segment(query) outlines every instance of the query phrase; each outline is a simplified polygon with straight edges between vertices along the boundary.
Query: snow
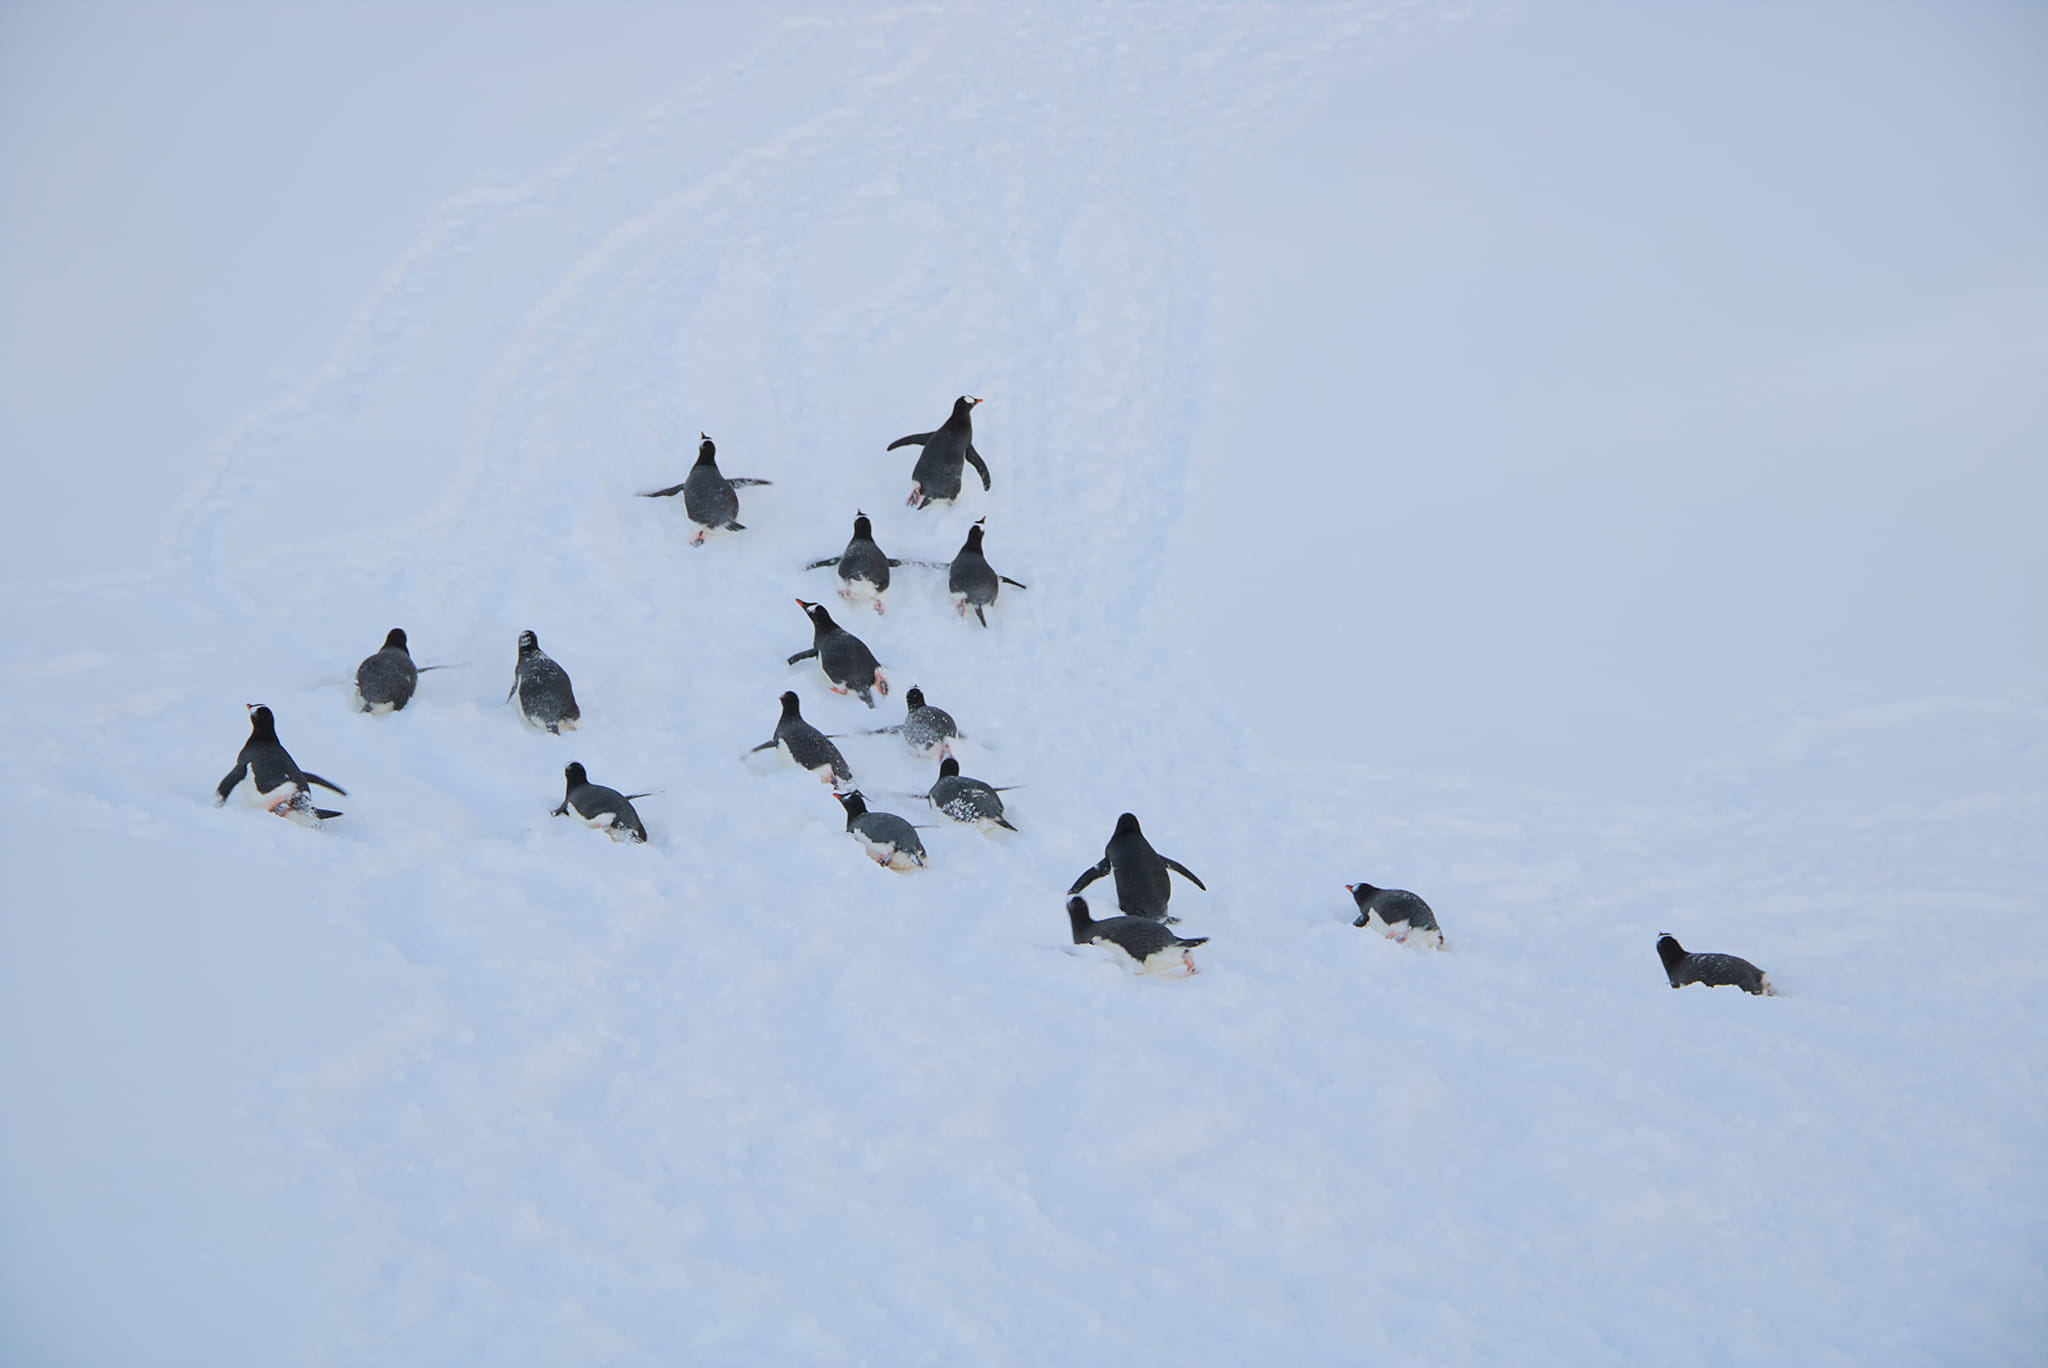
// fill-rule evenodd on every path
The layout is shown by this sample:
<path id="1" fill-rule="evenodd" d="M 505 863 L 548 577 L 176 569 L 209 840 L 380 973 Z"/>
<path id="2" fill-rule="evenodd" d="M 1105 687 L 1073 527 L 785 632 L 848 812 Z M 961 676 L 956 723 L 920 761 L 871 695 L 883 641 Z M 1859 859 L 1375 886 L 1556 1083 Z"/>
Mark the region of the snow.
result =
<path id="1" fill-rule="evenodd" d="M 2035 1363 L 2048 1336 L 2048 634 L 2041 633 L 2048 281 L 2038 10 L 1035 6 L 804 9 L 49 9 L 0 10 L 0 180 L 0 424 L 8 445 L 0 811 L 0 1362 L 69 1363 Z M 1200 974 L 1162 982 L 1070 942 L 1062 895 L 1127 811 L 1210 888 L 1174 890 Z M 886 615 L 842 611 L 824 570 L 860 507 L 891 556 L 947 563 L 984 514 L 1012 589 L 982 626 L 953 612 L 941 571 L 898 570 Z M 930 868 L 896 875 L 867 860 L 826 787 L 763 751 L 786 688 L 842 747 L 872 805 L 924 824 Z M 211 800 L 262 702 L 296 760 L 350 790 L 318 832 Z M 919 799 L 937 774 L 888 734 L 914 684 L 959 719 L 963 771 L 1002 786 L 1015 834 L 950 823 Z M 917 433 L 967 393 L 994 484 L 945 509 L 904 509 Z M 681 509 L 636 494 L 683 478 L 703 430 L 738 477 L 745 530 L 691 548 Z M 797 597 L 825 599 L 894 681 L 874 711 L 823 687 Z M 580 730 L 536 734 L 503 701 L 523 629 L 573 677 Z M 1452 947 L 1426 955 L 1349 926 L 1355 880 L 1420 892 Z M 1781 997 L 1667 987 L 1653 944 L 1660 931 L 1768 970 Z M 350 712 L 348 680 L 394 625 L 433 672 L 392 716 Z M 639 801 L 645 847 L 551 818 L 568 760 Z"/>

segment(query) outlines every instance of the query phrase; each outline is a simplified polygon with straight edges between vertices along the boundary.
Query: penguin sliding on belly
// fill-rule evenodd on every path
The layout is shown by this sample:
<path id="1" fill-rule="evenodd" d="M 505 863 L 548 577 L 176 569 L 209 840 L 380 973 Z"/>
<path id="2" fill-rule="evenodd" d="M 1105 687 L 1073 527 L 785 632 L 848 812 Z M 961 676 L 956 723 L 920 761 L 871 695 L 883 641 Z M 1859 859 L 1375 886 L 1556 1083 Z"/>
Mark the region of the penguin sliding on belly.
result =
<path id="1" fill-rule="evenodd" d="M 538 646 L 536 634 L 529 630 L 520 633 L 514 682 L 507 696 L 508 702 L 516 692 L 523 718 L 529 725 L 556 735 L 576 728 L 580 715 L 569 677 L 563 669 Z"/>
<path id="2" fill-rule="evenodd" d="M 1404 890 L 1379 888 L 1368 883 L 1346 884 L 1353 897 L 1359 914 L 1353 926 L 1365 928 L 1377 917 L 1386 937 L 1401 943 L 1413 942 L 1439 949 L 1446 948 L 1441 931 L 1429 905 L 1416 894 Z"/>
<path id="3" fill-rule="evenodd" d="M 237 756 L 236 766 L 217 785 L 216 808 L 225 804 L 234 795 L 242 801 L 309 826 L 343 815 L 339 811 L 317 808 L 311 800 L 309 786 L 316 784 L 346 797 L 345 789 L 299 767 L 278 740 L 273 712 L 265 705 L 248 704 L 251 732 Z"/>
<path id="4" fill-rule="evenodd" d="M 986 833 L 991 824 L 1012 831 L 1018 830 L 1004 817 L 1004 806 L 997 789 L 981 780 L 962 776 L 958 760 L 947 755 L 940 763 L 940 776 L 925 796 L 932 806 L 953 820 L 976 825 Z"/>
<path id="5" fill-rule="evenodd" d="M 566 788 L 564 800 L 551 814 L 557 816 L 572 815 L 587 825 L 607 832 L 615 842 L 644 843 L 647 839 L 645 828 L 632 805 L 631 799 L 650 796 L 646 794 L 625 795 L 612 788 L 591 783 L 581 762 L 571 762 L 564 769 Z"/>
<path id="6" fill-rule="evenodd" d="M 863 794 L 856 790 L 849 793 L 835 793 L 847 813 L 847 831 L 858 841 L 869 856 L 882 866 L 900 872 L 926 867 L 926 853 L 912 824 L 896 814 L 868 811 Z"/>
<path id="7" fill-rule="evenodd" d="M 942 757 L 950 753 L 952 742 L 963 738 L 952 716 L 944 710 L 927 704 L 920 687 L 912 686 L 905 694 L 907 713 L 904 723 L 870 730 L 866 735 L 900 734 L 914 757 L 927 760 L 936 754 Z"/>
<path id="8" fill-rule="evenodd" d="M 920 510 L 934 503 L 952 503 L 962 491 L 962 462 L 973 465 L 986 491 L 992 487 L 987 466 L 973 446 L 971 412 L 982 400 L 964 394 L 956 400 L 950 415 L 938 430 L 904 436 L 889 444 L 888 451 L 907 445 L 920 445 L 923 449 L 913 469 L 911 491 L 906 503 Z"/>
<path id="9" fill-rule="evenodd" d="M 754 747 L 750 753 L 774 749 L 791 763 L 810 772 L 827 784 L 840 785 L 851 784 L 852 771 L 834 742 L 801 717 L 799 696 L 792 690 L 781 694 L 782 713 L 770 740 Z"/>
<path id="10" fill-rule="evenodd" d="M 888 695 L 888 682 L 873 654 L 861 640 L 837 625 L 824 606 L 796 599 L 814 626 L 814 646 L 789 656 L 786 664 L 794 665 L 804 658 L 815 658 L 834 693 L 857 695 L 871 710 L 875 707 L 874 694 Z"/>
<path id="11" fill-rule="evenodd" d="M 383 648 L 362 661 L 355 676 L 355 699 L 358 711 L 380 716 L 403 708 L 415 692 L 418 670 L 409 653 L 406 633 L 401 628 L 392 628 L 387 636 Z"/>
<path id="12" fill-rule="evenodd" d="M 1665 932 L 1658 940 L 1657 949 L 1670 985 L 1674 990 L 1693 982 L 1707 986 L 1736 986 L 1753 995 L 1777 995 L 1768 975 L 1746 959 L 1723 953 L 1694 953 L 1685 951 L 1675 937 Z"/>
<path id="13" fill-rule="evenodd" d="M 901 560 L 887 557 L 873 540 L 871 523 L 866 515 L 857 511 L 850 540 L 838 556 L 818 559 L 806 565 L 806 570 L 835 566 L 842 596 L 852 603 L 870 603 L 877 614 L 886 611 L 882 596 L 891 584 L 891 569 L 903 565 Z"/>
<path id="14" fill-rule="evenodd" d="M 1087 903 L 1081 897 L 1071 897 L 1067 904 L 1074 945 L 1101 944 L 1117 950 L 1139 973 L 1186 978 L 1198 972 L 1188 950 L 1207 942 L 1208 937 L 1182 938 L 1152 919 L 1128 915 L 1098 921 L 1092 920 Z"/>
<path id="15" fill-rule="evenodd" d="M 689 544 L 701 547 L 707 532 L 746 530 L 736 519 L 739 508 L 735 487 L 769 485 L 771 481 L 748 478 L 727 478 L 718 469 L 713 441 L 700 432 L 699 456 L 684 482 L 662 489 L 643 493 L 641 497 L 657 498 L 683 494 L 686 517 L 697 529 Z"/>

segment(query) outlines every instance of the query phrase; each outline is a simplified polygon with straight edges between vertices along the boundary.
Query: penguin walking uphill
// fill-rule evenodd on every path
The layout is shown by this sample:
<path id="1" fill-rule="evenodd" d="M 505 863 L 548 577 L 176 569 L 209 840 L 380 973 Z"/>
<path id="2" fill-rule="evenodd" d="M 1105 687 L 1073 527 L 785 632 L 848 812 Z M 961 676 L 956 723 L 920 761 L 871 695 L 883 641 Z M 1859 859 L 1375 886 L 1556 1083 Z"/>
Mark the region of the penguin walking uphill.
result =
<path id="1" fill-rule="evenodd" d="M 958 611 L 963 617 L 970 608 L 984 627 L 988 626 L 985 609 L 996 601 L 1002 583 L 1022 589 L 1027 586 L 1007 576 L 998 575 L 989 564 L 983 552 L 984 517 L 969 527 L 965 543 L 949 566 L 948 587 Z"/>
<path id="2" fill-rule="evenodd" d="M 1358 912 L 1354 927 L 1366 928 L 1377 918 L 1387 938 L 1403 943 L 1413 942 L 1440 950 L 1447 948 L 1432 910 L 1422 898 L 1406 890 L 1379 888 L 1368 883 L 1361 882 L 1345 886 L 1352 893 Z"/>
<path id="3" fill-rule="evenodd" d="M 529 726 L 555 734 L 576 729 L 580 714 L 568 674 L 539 647 L 535 633 L 529 630 L 521 633 L 518 639 L 518 653 L 513 684 L 507 695 L 508 702 L 517 693 L 522 716 Z"/>
<path id="4" fill-rule="evenodd" d="M 1192 948 L 1207 943 L 1209 937 L 1181 938 L 1153 919 L 1129 915 L 1093 921 L 1086 901 L 1079 897 L 1070 897 L 1067 904 L 1073 941 L 1075 945 L 1099 944 L 1111 947 L 1127 958 L 1138 973 L 1185 978 L 1198 972 L 1189 952 Z"/>
<path id="5" fill-rule="evenodd" d="M 1663 933 L 1655 945 L 1673 990 L 1694 982 L 1707 986 L 1736 986 L 1753 995 L 1777 995 L 1768 975 L 1750 962 L 1737 956 L 1721 953 L 1688 953 L 1672 934 Z"/>
<path id="6" fill-rule="evenodd" d="M 903 564 L 901 560 L 888 557 L 873 540 L 871 522 L 865 514 L 857 511 L 850 540 L 839 556 L 823 558 L 811 562 L 804 567 L 807 571 L 834 565 L 840 584 L 840 595 L 852 603 L 869 603 L 878 615 L 886 610 L 882 596 L 891 584 L 890 570 Z"/>
<path id="7" fill-rule="evenodd" d="M 926 867 L 926 853 L 911 823 L 896 814 L 868 811 L 863 794 L 856 790 L 849 793 L 835 793 L 847 813 L 847 831 L 858 841 L 869 856 L 882 866 L 900 872 Z"/>
<path id="8" fill-rule="evenodd" d="M 1066 892 L 1072 897 L 1105 874 L 1113 873 L 1119 908 L 1127 914 L 1166 923 L 1179 921 L 1167 912 L 1171 893 L 1168 870 L 1178 872 L 1200 889 L 1207 890 L 1201 880 L 1180 863 L 1157 853 L 1142 833 L 1138 819 L 1128 811 L 1120 816 L 1102 861 L 1082 874 Z"/>
<path id="9" fill-rule="evenodd" d="M 714 442 L 701 432 L 698 458 L 683 483 L 644 493 L 640 497 L 657 498 L 683 494 L 686 517 L 697 529 L 689 544 L 701 547 L 708 532 L 745 530 L 743 525 L 736 521 L 739 505 L 736 487 L 769 485 L 771 481 L 749 478 L 728 478 L 718 469 Z"/>
<path id="10" fill-rule="evenodd" d="M 781 715 L 770 740 L 753 747 L 749 754 L 774 748 L 789 762 L 812 773 L 826 783 L 836 786 L 850 784 L 852 780 L 851 770 L 841 753 L 831 740 L 801 717 L 799 697 L 793 690 L 781 694 Z"/>
<path id="11" fill-rule="evenodd" d="M 874 694 L 878 692 L 886 697 L 888 692 L 887 680 L 873 654 L 861 640 L 837 625 L 823 606 L 797 599 L 814 627 L 814 646 L 789 656 L 786 663 L 793 666 L 802 659 L 815 657 L 833 692 L 855 694 L 871 709 L 875 708 Z"/>
<path id="12" fill-rule="evenodd" d="M 565 768 L 566 793 L 563 802 L 550 814 L 556 816 L 572 815 L 591 827 L 606 831 L 615 842 L 644 843 L 647 839 L 645 828 L 632 805 L 632 799 L 650 796 L 646 794 L 623 795 L 614 789 L 589 782 L 585 767 L 579 762 L 571 762 Z"/>
<path id="13" fill-rule="evenodd" d="M 404 708 L 415 692 L 419 671 L 409 654 L 407 635 L 403 629 L 393 628 L 389 632 L 381 649 L 361 662 L 355 675 L 355 699 L 357 710 L 375 715 L 384 715 Z"/>
<path id="14" fill-rule="evenodd" d="M 320 776 L 300 769 L 278 739 L 273 711 L 261 704 L 247 704 L 252 729 L 237 757 L 235 766 L 217 785 L 215 807 L 223 806 L 233 795 L 245 802 L 312 827 L 343 813 L 314 806 L 308 786 L 316 784 L 346 797 L 346 790 Z"/>
<path id="15" fill-rule="evenodd" d="M 934 503 L 950 503 L 958 498 L 963 485 L 962 464 L 971 464 L 980 477 L 985 491 L 992 487 L 987 466 L 972 444 L 972 410 L 982 400 L 964 394 L 955 401 L 951 414 L 937 431 L 907 435 L 889 444 L 888 451 L 907 445 L 920 445 L 923 449 L 913 469 L 911 491 L 906 503 L 920 510 Z"/>

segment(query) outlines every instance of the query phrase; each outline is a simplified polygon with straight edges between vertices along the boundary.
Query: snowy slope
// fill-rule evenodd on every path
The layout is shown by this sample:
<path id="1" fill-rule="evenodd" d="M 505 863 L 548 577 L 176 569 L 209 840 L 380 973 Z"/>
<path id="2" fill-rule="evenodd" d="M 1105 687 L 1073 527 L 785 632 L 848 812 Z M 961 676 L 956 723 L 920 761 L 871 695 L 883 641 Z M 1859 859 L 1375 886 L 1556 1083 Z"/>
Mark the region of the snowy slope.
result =
<path id="1" fill-rule="evenodd" d="M 651 106 L 509 177 L 453 184 L 347 317 L 278 322 L 333 346 L 254 411 L 214 415 L 174 500 L 107 494 L 116 518 L 160 526 L 147 573 L 23 573 L 5 594 L 7 912 L 0 984 L 0 1359 L 29 1363 L 2028 1363 L 2045 1334 L 2048 715 L 2039 644 L 1899 687 L 1817 656 L 1731 721 L 1573 702 L 1572 663 L 1603 604 L 1555 607 L 1556 648 L 1489 653 L 1464 632 L 1501 614 L 1483 585 L 1600 576 L 1600 554 L 1472 538 L 1431 578 L 1344 536 L 1380 499 L 1398 500 L 1404 525 L 1492 523 L 1504 487 L 1533 519 L 1569 520 L 1596 458 L 1552 489 L 1511 465 L 1481 468 L 1461 497 L 1376 458 L 1371 411 L 1303 343 L 1319 324 L 1255 308 L 1229 185 L 1271 182 L 1272 141 L 1400 69 L 1498 51 L 1535 18 L 1442 11 L 915 8 L 778 16 L 756 41 L 723 40 Z M 787 687 L 835 734 L 896 722 L 911 683 L 960 720 L 966 772 L 1007 785 L 1016 836 L 927 830 L 932 868 L 901 877 L 864 860 L 826 788 L 754 756 Z M 1202 974 L 1155 984 L 1068 944 L 1061 896 L 1127 808 L 1212 891 L 1175 890 Z M 902 570 L 886 616 L 843 608 L 809 560 L 837 552 L 859 507 L 891 555 L 945 561 L 984 514 L 992 563 L 1014 577 L 986 630 L 952 615 L 939 574 Z M 297 760 L 348 787 L 344 819 L 317 833 L 210 802 L 246 733 L 243 702 L 269 703 Z M 967 392 L 995 484 L 944 510 L 904 508 L 913 453 L 885 444 L 934 425 Z M 896 687 L 874 712 L 782 661 L 811 641 L 795 598 L 822 599 L 878 652 Z M 715 438 L 749 530 L 691 549 L 677 503 L 633 496 L 683 478 L 700 429 Z M 523 628 L 574 676 L 585 726 L 561 739 L 526 731 L 502 702 Z M 395 624 L 439 671 L 391 718 L 350 714 L 342 682 Z M 1455 948 L 1433 956 L 1352 930 L 1345 881 L 1422 890 Z M 1784 997 L 1666 988 L 1651 945 L 1660 931 L 1761 962 Z M 569 759 L 640 801 L 651 844 L 627 848 L 549 815 Z M 934 773 L 887 736 L 841 741 L 872 803 L 913 816 Z M 1542 746 L 1484 765 L 1492 709 L 1591 760 L 1546 768 Z M 1691 776 L 1651 784 L 1598 738 L 1602 711 Z M 1723 564 L 1680 572 L 1688 602 L 1754 588 Z M 1988 531 L 1978 551 L 1993 572 L 2038 563 L 2031 541 Z M 23 537 L 91 538 L 94 508 L 74 502 Z M 2039 451 L 2038 404 L 2013 387 L 2013 442 Z M 1460 668 L 1432 697 L 1400 665 L 1442 657 Z M 1998 445 L 1972 458 L 2038 501 Z M 1301 419 L 1303 374 L 1345 413 Z M 1375 274 L 1343 254 L 1317 258 L 1333 281 Z M 1926 572 L 1964 599 L 1984 568 Z"/>

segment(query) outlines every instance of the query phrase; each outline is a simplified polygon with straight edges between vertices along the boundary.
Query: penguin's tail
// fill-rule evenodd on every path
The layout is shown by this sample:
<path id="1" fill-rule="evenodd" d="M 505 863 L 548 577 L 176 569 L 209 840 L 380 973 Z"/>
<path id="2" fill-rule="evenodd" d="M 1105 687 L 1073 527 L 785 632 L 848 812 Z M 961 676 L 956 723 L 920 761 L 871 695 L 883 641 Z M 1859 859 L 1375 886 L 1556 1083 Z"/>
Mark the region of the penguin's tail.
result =
<path id="1" fill-rule="evenodd" d="M 315 808 L 312 814 L 321 821 L 329 820 L 344 815 L 341 811 Z"/>

